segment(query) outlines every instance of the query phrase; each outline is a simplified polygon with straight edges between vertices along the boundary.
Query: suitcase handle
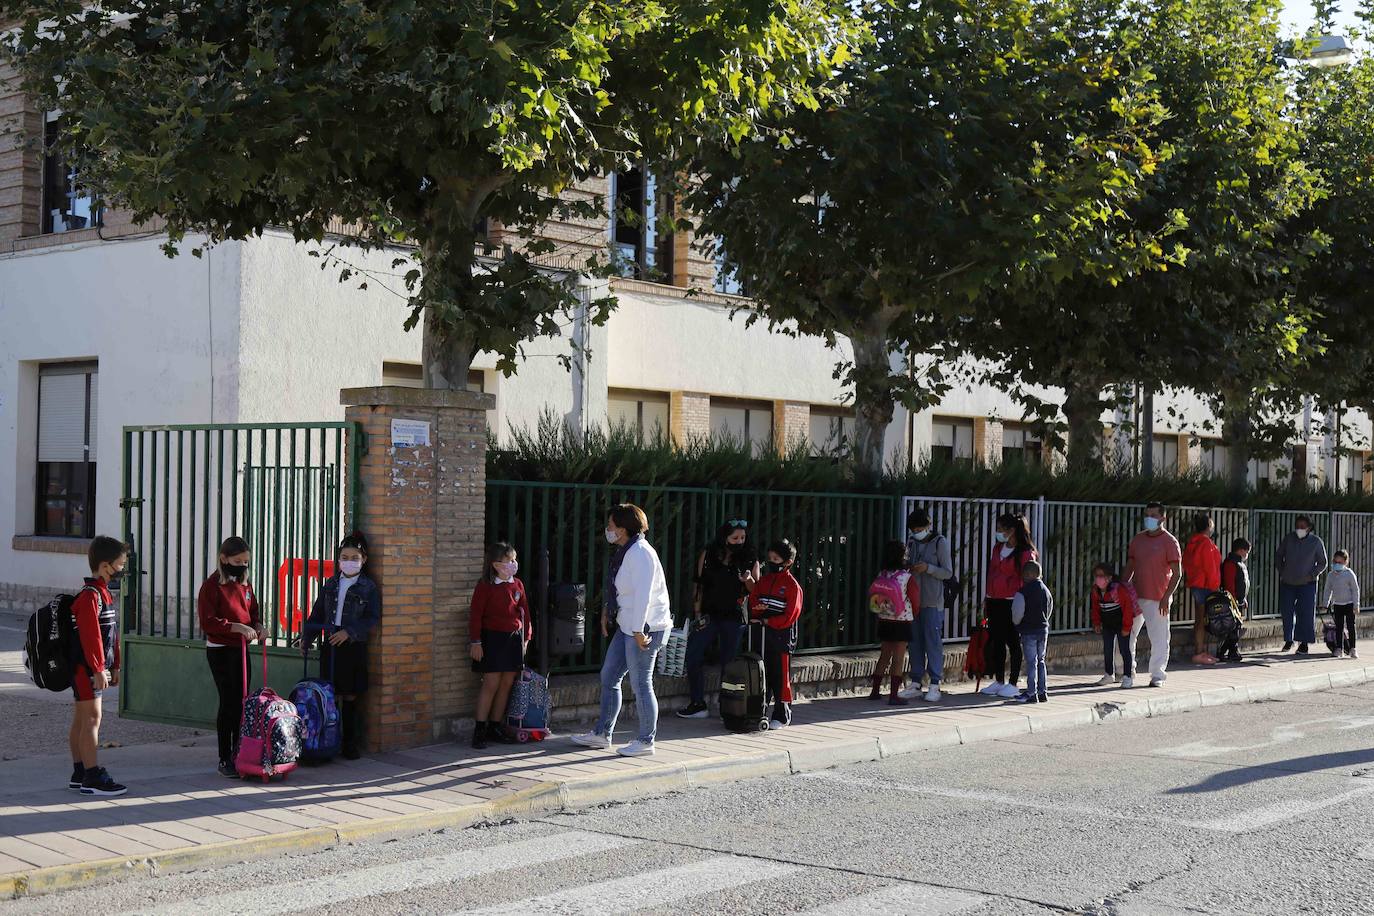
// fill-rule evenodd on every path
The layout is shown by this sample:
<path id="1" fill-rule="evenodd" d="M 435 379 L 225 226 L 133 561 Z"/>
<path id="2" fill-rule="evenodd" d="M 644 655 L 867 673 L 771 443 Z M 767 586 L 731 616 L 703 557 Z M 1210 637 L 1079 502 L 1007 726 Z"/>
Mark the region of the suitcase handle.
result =
<path id="1" fill-rule="evenodd" d="M 766 623 L 760 618 L 750 618 L 746 623 L 746 651 L 754 652 L 752 639 L 755 626 L 757 626 L 759 631 L 759 646 L 757 653 L 762 657 L 764 650 L 764 636 Z"/>

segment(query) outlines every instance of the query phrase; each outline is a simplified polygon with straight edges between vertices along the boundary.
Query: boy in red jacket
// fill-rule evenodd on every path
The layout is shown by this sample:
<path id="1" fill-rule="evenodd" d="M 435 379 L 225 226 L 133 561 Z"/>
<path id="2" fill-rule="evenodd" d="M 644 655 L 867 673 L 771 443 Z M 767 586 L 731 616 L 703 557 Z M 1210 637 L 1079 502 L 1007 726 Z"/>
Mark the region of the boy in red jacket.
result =
<path id="1" fill-rule="evenodd" d="M 1212 538 L 1214 527 L 1212 517 L 1204 512 L 1195 516 L 1194 524 L 1195 532 L 1183 550 L 1182 563 L 1184 577 L 1193 598 L 1195 613 L 1194 637 L 1195 641 L 1195 655 L 1192 660 L 1195 664 L 1215 664 L 1218 660 L 1207 652 L 1206 615 L 1205 604 L 1207 596 L 1221 588 L 1221 553 Z"/>
<path id="2" fill-rule="evenodd" d="M 71 606 L 74 628 L 72 647 L 72 689 L 75 700 L 72 723 L 69 732 L 69 746 L 73 760 L 73 771 L 68 788 L 79 790 L 83 795 L 118 796 L 125 794 L 126 787 L 115 782 L 97 760 L 104 688 L 118 685 L 120 659 L 117 626 L 117 610 L 108 586 L 122 577 L 126 568 L 128 550 L 125 544 L 115 538 L 96 536 L 88 549 L 88 561 L 92 577 L 85 578 L 83 587 Z"/>
<path id="3" fill-rule="evenodd" d="M 786 727 L 791 721 L 792 690 L 790 676 L 790 655 L 795 649 L 803 597 L 801 587 L 790 571 L 795 561 L 796 549 L 785 539 L 772 544 L 767 553 L 766 573 L 751 588 L 750 615 L 764 623 L 764 660 L 768 702 L 773 704 L 770 728 L 775 730 Z"/>

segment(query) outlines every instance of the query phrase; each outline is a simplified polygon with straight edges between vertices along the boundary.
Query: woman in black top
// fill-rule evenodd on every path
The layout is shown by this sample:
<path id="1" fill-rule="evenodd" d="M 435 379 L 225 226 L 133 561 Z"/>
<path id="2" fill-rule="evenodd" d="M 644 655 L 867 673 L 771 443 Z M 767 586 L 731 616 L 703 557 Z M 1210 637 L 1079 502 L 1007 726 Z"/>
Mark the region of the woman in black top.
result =
<path id="1" fill-rule="evenodd" d="M 730 661 L 738 651 L 747 616 L 746 601 L 750 587 L 760 574 L 757 556 L 748 542 L 748 521 L 743 519 L 730 519 L 719 528 L 714 539 L 699 555 L 698 559 L 692 621 L 686 656 L 686 667 L 691 696 L 690 704 L 676 713 L 682 718 L 704 718 L 709 714 L 705 699 L 705 656 L 709 646 L 716 645 L 722 667 Z"/>

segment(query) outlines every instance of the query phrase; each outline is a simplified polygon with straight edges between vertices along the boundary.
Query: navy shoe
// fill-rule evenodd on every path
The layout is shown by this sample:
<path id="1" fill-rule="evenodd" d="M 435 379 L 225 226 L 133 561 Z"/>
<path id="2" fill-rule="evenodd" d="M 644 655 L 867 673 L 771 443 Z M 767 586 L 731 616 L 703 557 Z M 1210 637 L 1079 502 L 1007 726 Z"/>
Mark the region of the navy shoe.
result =
<path id="1" fill-rule="evenodd" d="M 126 787 L 114 781 L 103 767 L 98 766 L 86 770 L 81 789 L 81 795 L 111 797 L 124 795 L 127 791 Z"/>
<path id="2" fill-rule="evenodd" d="M 69 781 L 68 788 L 74 790 L 80 790 L 83 784 L 85 771 L 83 764 L 76 763 Z"/>

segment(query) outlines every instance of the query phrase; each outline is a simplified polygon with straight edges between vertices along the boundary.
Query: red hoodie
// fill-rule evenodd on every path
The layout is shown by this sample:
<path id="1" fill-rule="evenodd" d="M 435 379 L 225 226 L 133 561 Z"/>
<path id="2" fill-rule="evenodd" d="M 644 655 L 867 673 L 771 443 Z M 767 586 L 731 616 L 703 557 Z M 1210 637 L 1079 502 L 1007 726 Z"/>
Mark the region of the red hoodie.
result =
<path id="1" fill-rule="evenodd" d="M 1004 558 L 1002 554 L 1004 545 L 999 544 L 993 550 L 989 559 L 986 590 L 986 598 L 1011 601 L 1024 585 L 1022 571 L 1025 563 L 1031 560 L 1039 560 L 1035 550 L 1013 551 Z"/>
<path id="2" fill-rule="evenodd" d="M 1190 588 L 1199 588 L 1215 591 L 1221 588 L 1221 554 L 1215 542 L 1205 533 L 1195 533 L 1188 542 L 1183 552 L 1182 566 L 1186 584 Z"/>

